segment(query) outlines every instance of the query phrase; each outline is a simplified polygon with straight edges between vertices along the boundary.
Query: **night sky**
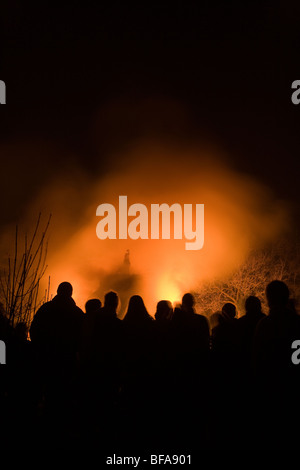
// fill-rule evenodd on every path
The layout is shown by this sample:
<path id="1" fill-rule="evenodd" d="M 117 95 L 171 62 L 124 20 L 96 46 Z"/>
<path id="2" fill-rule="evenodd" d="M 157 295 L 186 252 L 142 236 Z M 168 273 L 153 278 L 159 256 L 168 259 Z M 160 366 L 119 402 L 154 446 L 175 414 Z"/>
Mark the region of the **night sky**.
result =
<path id="1" fill-rule="evenodd" d="M 231 166 L 252 175 L 272 189 L 278 199 L 288 200 L 297 212 L 299 200 L 299 137 L 300 107 L 291 103 L 291 82 L 300 78 L 299 63 L 299 31 L 300 9 L 299 2 L 260 2 L 259 6 L 242 2 L 163 2 L 95 2 L 90 4 L 73 2 L 55 3 L 45 1 L 39 3 L 6 0 L 1 3 L 1 64 L 0 79 L 5 81 L 7 89 L 7 104 L 1 108 L 0 146 L 1 164 L 1 224 L 17 221 L 29 200 L 37 196 L 39 189 L 62 167 L 75 163 L 92 175 L 96 172 L 105 172 L 108 152 L 122 147 L 142 136 L 165 136 L 188 139 L 206 139 L 220 147 L 229 156 Z M 68 157 L 63 161 L 64 150 Z M 57 153 L 50 148 L 60 148 Z"/>

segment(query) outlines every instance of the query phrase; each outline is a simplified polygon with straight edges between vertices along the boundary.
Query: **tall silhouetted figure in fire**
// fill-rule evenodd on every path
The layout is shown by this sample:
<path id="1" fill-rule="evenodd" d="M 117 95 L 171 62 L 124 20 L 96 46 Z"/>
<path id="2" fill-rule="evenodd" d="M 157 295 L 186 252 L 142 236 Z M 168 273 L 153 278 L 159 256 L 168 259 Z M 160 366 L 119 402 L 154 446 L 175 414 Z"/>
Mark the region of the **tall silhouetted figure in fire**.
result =
<path id="1" fill-rule="evenodd" d="M 101 280 L 101 289 L 99 289 L 99 293 L 104 291 L 106 292 L 111 289 L 117 292 L 119 301 L 118 312 L 120 318 L 123 318 L 125 314 L 129 299 L 140 288 L 141 276 L 133 272 L 131 268 L 130 251 L 126 250 L 122 263 L 118 266 L 116 270 L 112 271 L 106 276 Z"/>

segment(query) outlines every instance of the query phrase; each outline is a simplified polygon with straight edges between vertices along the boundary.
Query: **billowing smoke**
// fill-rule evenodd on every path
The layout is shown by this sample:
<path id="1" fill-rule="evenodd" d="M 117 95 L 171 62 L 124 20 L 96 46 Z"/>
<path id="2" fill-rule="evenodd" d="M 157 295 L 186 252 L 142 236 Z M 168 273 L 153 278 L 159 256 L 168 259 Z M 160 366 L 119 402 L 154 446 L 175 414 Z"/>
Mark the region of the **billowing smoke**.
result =
<path id="1" fill-rule="evenodd" d="M 58 174 L 43 189 L 30 209 L 30 215 L 42 209 L 44 214 L 51 212 L 53 216 L 51 224 L 47 273 L 51 278 L 51 290 L 53 295 L 60 281 L 68 280 L 74 285 L 74 299 L 82 308 L 88 298 L 99 296 L 103 298 L 104 293 L 110 289 L 118 290 L 124 311 L 127 296 L 137 292 L 142 295 L 149 310 L 153 315 L 156 302 L 161 299 L 178 300 L 184 292 L 201 288 L 201 283 L 210 279 L 225 276 L 243 261 L 251 249 L 262 246 L 280 235 L 287 222 L 287 211 L 281 202 L 276 200 L 270 190 L 247 174 L 243 174 L 231 168 L 219 151 L 196 146 L 163 144 L 148 140 L 137 143 L 128 149 L 107 157 L 112 159 L 105 172 L 89 176 L 79 166 L 68 169 L 68 173 Z M 185 251 L 185 240 L 130 240 L 99 240 L 96 235 L 96 228 L 99 218 L 95 216 L 98 204 L 109 203 L 118 208 L 119 195 L 128 195 L 128 204 L 141 203 L 150 208 L 150 204 L 204 204 L 205 210 L 204 221 L 204 247 L 197 251 Z"/>

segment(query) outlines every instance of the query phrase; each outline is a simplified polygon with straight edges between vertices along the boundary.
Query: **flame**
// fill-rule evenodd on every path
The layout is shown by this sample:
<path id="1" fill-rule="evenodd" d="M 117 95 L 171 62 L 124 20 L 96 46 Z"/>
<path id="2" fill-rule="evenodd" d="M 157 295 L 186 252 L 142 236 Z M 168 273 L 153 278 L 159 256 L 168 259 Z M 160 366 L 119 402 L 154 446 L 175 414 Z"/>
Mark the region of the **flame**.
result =
<path id="1" fill-rule="evenodd" d="M 162 300 L 168 300 L 174 305 L 180 302 L 184 292 L 180 290 L 180 288 L 169 277 L 165 275 L 158 279 L 157 286 L 156 296 L 157 301 Z"/>

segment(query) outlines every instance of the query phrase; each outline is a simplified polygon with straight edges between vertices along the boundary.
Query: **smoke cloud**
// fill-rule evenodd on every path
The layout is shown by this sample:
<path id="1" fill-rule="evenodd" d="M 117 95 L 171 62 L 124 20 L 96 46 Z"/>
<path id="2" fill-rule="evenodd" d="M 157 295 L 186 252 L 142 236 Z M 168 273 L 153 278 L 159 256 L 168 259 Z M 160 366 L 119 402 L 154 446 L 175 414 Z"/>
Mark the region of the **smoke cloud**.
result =
<path id="1" fill-rule="evenodd" d="M 162 299 L 179 300 L 185 291 L 201 289 L 201 284 L 209 279 L 225 277 L 242 262 L 250 251 L 276 239 L 286 228 L 288 221 L 288 212 L 282 202 L 277 200 L 269 189 L 249 175 L 243 174 L 232 168 L 218 150 L 198 146 L 164 144 L 149 140 L 136 143 L 130 148 L 112 156 L 104 175 L 101 171 L 90 176 L 79 166 L 70 167 L 67 173 L 57 174 L 40 192 L 29 212 L 34 215 L 41 210 L 46 216 L 50 211 L 53 215 L 51 223 L 47 273 L 51 278 L 51 290 L 54 295 L 59 282 L 67 280 L 73 283 L 75 300 L 82 308 L 88 298 L 98 296 L 103 299 L 104 293 L 110 289 L 117 290 L 120 294 L 123 312 L 129 295 L 137 293 L 142 295 L 150 312 L 154 315 L 156 302 Z M 155 203 L 204 204 L 204 247 L 198 251 L 185 251 L 185 240 L 99 240 L 96 235 L 96 227 L 99 220 L 96 216 L 96 209 L 99 204 L 108 203 L 118 206 L 119 195 L 128 195 L 128 204 L 141 203 L 149 207 Z"/>

